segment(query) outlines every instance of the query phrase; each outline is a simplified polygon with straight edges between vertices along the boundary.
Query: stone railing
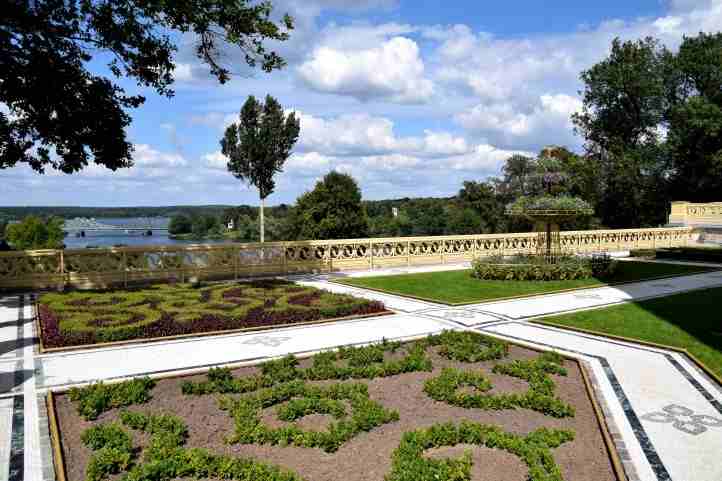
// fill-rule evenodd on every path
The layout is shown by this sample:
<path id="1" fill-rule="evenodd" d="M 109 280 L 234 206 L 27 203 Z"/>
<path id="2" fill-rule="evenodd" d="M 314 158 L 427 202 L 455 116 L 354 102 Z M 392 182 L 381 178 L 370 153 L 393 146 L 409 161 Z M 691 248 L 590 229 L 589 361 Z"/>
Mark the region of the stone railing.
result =
<path id="1" fill-rule="evenodd" d="M 152 246 L 92 249 L 23 251 L 0 253 L 0 289 L 53 288 L 61 287 L 95 288 L 155 281 L 184 281 L 193 276 L 205 279 L 232 279 L 250 276 L 334 271 L 383 267 L 453 263 L 496 254 L 535 253 L 537 233 L 359 239 L 236 244 Z M 691 228 L 660 228 L 653 229 L 566 231 L 561 233 L 561 245 L 564 252 L 579 253 L 621 251 L 631 249 L 687 245 L 691 238 Z"/>
<path id="2" fill-rule="evenodd" d="M 685 202 L 672 202 L 668 221 L 670 225 L 677 226 L 686 226 L 702 228 L 707 227 L 722 229 L 722 202 L 708 203 L 704 204 Z"/>

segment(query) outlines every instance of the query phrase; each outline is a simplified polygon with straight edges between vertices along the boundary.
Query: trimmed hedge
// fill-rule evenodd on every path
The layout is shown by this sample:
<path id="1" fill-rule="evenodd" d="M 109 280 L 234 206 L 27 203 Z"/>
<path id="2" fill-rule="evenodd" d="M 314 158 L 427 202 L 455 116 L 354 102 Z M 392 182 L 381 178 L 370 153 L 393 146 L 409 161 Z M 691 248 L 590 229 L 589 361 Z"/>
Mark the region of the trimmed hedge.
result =
<path id="1" fill-rule="evenodd" d="M 103 412 L 114 408 L 146 403 L 151 399 L 150 391 L 155 387 L 155 381 L 146 376 L 114 384 L 105 384 L 101 382 L 81 388 L 71 388 L 69 392 L 69 398 L 77 404 L 78 413 L 87 420 L 94 420 Z"/>
<path id="2" fill-rule="evenodd" d="M 513 258 L 504 258 L 494 257 L 475 259 L 472 263 L 473 276 L 482 280 L 534 281 L 570 280 L 591 278 L 593 274 L 590 262 L 581 258 L 566 258 L 555 264 L 545 263 L 532 256 L 520 256 Z"/>
<path id="3" fill-rule="evenodd" d="M 530 409 L 557 418 L 574 416 L 575 411 L 573 407 L 565 403 L 555 396 L 555 384 L 548 374 L 567 376 L 567 372 L 561 365 L 562 359 L 553 353 L 546 353 L 533 360 L 527 361 L 516 360 L 510 363 L 494 366 L 492 372 L 522 379 L 529 383 L 529 390 L 524 394 L 506 393 L 490 395 L 484 393 L 492 389 L 492 383 L 480 372 L 461 371 L 453 368 L 445 368 L 440 375 L 426 381 L 423 390 L 434 400 L 466 408 L 473 408 L 489 410 L 501 410 L 521 408 Z M 464 386 L 471 386 L 479 392 L 471 394 L 458 391 Z"/>
<path id="4" fill-rule="evenodd" d="M 445 331 L 438 335 L 433 335 L 426 338 L 425 343 L 430 346 L 440 346 L 439 350 L 439 354 L 449 359 L 469 363 L 500 359 L 508 355 L 508 344 L 495 338 L 477 333 L 468 331 Z"/>
<path id="5" fill-rule="evenodd" d="M 306 369 L 298 369 L 298 360 L 293 354 L 278 360 L 266 362 L 260 365 L 261 374 L 235 379 L 228 368 L 209 369 L 206 381 L 200 382 L 185 381 L 182 385 L 182 393 L 189 395 L 201 395 L 213 393 L 247 393 L 293 380 L 326 380 L 371 379 L 391 376 L 403 373 L 432 370 L 431 361 L 426 356 L 423 344 L 415 343 L 404 348 L 406 354 L 399 360 L 384 360 L 384 354 L 398 351 L 402 346 L 398 343 L 390 343 L 385 341 L 379 344 L 362 347 L 342 347 L 337 350 L 318 353 L 312 357 L 312 366 Z M 345 361 L 345 365 L 338 365 L 340 361 Z"/>
<path id="6" fill-rule="evenodd" d="M 111 475 L 126 471 L 120 481 L 164 481 L 179 478 L 212 479 L 226 479 L 240 481 L 302 481 L 301 477 L 291 472 L 263 462 L 248 458 L 239 458 L 215 454 L 203 449 L 195 448 L 189 449 L 183 448 L 187 435 L 187 427 L 181 419 L 172 415 L 150 415 L 142 413 L 125 411 L 121 413 L 121 420 L 124 425 L 132 429 L 142 431 L 151 435 L 141 460 L 133 447 L 130 435 L 117 423 L 95 426 L 85 431 L 82 436 L 84 443 L 94 451 L 86 472 L 86 481 L 99 481 Z"/>
<path id="7" fill-rule="evenodd" d="M 471 481 L 472 461 L 470 451 L 459 459 L 430 459 L 424 456 L 424 452 L 429 449 L 464 444 L 477 445 L 506 451 L 519 457 L 529 468 L 528 481 L 563 481 L 562 475 L 550 451 L 575 438 L 574 432 L 569 430 L 553 430 L 542 428 L 524 436 L 506 432 L 495 426 L 465 421 L 456 426 L 452 423 L 436 424 L 428 428 L 405 433 L 398 448 L 394 451 L 391 472 L 386 476 L 385 481 Z"/>
<path id="8" fill-rule="evenodd" d="M 590 257 L 565 256 L 558 259 L 556 263 L 548 263 L 542 256 L 520 255 L 508 257 L 496 256 L 475 259 L 472 263 L 473 276 L 483 280 L 534 281 L 549 281 L 586 279 L 594 277 L 599 278 L 604 278 L 612 276 L 616 270 L 617 262 L 607 254 L 596 254 Z"/>
<path id="9" fill-rule="evenodd" d="M 232 444 L 240 443 L 247 444 L 295 445 L 301 447 L 318 447 L 327 452 L 335 452 L 342 445 L 360 433 L 400 419 L 398 412 L 386 409 L 378 403 L 369 398 L 367 385 L 358 383 L 339 384 L 323 387 L 309 385 L 302 381 L 292 381 L 237 399 L 226 396 L 220 399 L 220 408 L 230 412 L 235 421 L 235 433 L 227 441 Z M 279 408 L 278 417 L 285 420 L 295 420 L 312 413 L 331 414 L 336 418 L 325 431 L 304 430 L 295 425 L 277 428 L 271 428 L 263 424 L 260 416 L 263 409 L 289 401 L 289 405 Z M 344 399 L 350 404 L 352 413 L 347 415 L 343 403 Z"/>

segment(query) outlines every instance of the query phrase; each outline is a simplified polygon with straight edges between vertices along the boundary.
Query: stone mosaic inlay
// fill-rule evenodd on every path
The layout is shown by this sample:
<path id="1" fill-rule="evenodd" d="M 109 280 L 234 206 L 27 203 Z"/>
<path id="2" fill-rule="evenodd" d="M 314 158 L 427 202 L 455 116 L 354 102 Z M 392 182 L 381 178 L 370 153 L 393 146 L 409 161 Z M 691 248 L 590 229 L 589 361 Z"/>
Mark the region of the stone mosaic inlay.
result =
<path id="1" fill-rule="evenodd" d="M 251 339 L 242 342 L 242 344 L 251 345 L 256 345 L 260 344 L 265 346 L 274 347 L 278 347 L 283 343 L 291 339 L 290 337 L 284 337 L 262 336 L 258 336 Z"/>
<path id="2" fill-rule="evenodd" d="M 671 404 L 663 408 L 661 412 L 651 412 L 640 417 L 644 420 L 659 423 L 672 423 L 673 427 L 681 431 L 691 435 L 698 435 L 706 432 L 709 427 L 722 427 L 722 419 L 715 418 L 711 416 L 695 414 L 694 411 L 686 407 L 674 404 Z"/>

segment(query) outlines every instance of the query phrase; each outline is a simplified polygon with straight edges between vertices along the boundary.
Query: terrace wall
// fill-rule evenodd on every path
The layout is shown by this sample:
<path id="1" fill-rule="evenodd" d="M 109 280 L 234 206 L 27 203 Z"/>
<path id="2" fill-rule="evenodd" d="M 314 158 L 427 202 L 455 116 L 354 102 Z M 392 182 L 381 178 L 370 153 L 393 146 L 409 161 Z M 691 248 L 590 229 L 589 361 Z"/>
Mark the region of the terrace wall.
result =
<path id="1" fill-rule="evenodd" d="M 500 254 L 506 255 L 536 252 L 537 233 L 515 233 L 507 234 L 328 240 L 234 244 L 171 246 L 148 246 L 113 248 L 0 252 L 0 289 L 11 290 L 34 288 L 100 288 L 158 281 L 185 281 L 193 275 L 203 279 L 231 279 L 251 276 L 334 271 L 461 262 L 478 257 Z M 562 250 L 571 253 L 607 252 L 641 248 L 684 246 L 692 241 L 692 228 L 680 228 L 576 231 L 561 231 Z"/>

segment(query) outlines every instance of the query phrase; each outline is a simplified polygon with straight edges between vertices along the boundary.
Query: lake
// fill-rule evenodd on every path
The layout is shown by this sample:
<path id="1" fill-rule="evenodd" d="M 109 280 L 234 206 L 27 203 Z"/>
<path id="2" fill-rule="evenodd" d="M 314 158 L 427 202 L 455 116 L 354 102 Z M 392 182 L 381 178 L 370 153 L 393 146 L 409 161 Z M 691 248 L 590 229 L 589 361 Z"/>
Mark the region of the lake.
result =
<path id="1" fill-rule="evenodd" d="M 225 240 L 205 240 L 201 241 L 187 240 L 179 240 L 169 239 L 167 230 L 154 230 L 152 235 L 144 235 L 140 232 L 133 232 L 129 233 L 114 231 L 102 231 L 86 232 L 85 237 L 77 237 L 74 233 L 70 233 L 63 239 L 67 249 L 94 247 L 110 247 L 120 245 L 130 246 L 147 245 L 201 244 L 212 244 L 229 242 Z M 170 218 L 95 218 L 99 223 L 121 227 L 128 225 L 149 225 L 156 229 L 167 228 Z"/>

